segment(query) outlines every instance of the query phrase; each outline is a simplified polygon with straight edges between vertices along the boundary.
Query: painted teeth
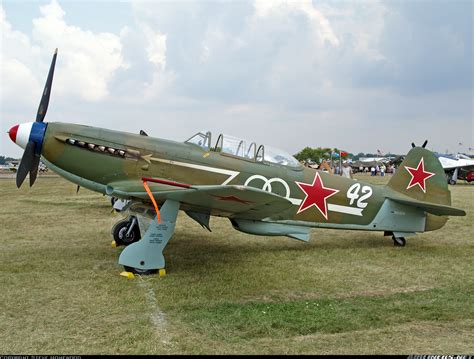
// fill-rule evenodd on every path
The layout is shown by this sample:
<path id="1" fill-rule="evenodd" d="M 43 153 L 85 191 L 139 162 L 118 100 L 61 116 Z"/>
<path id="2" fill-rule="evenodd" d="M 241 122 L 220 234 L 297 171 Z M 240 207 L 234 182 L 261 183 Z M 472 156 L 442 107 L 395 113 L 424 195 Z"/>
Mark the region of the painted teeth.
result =
<path id="1" fill-rule="evenodd" d="M 95 150 L 97 151 L 109 153 L 113 155 L 118 155 L 122 157 L 124 157 L 127 155 L 135 156 L 139 155 L 139 151 L 132 150 L 128 151 L 121 150 L 110 147 L 108 147 L 101 145 L 97 145 L 92 143 L 88 143 L 83 141 L 79 141 L 75 139 L 71 138 L 69 138 L 64 141 L 70 145 L 74 145 L 87 148 L 91 150 Z"/>

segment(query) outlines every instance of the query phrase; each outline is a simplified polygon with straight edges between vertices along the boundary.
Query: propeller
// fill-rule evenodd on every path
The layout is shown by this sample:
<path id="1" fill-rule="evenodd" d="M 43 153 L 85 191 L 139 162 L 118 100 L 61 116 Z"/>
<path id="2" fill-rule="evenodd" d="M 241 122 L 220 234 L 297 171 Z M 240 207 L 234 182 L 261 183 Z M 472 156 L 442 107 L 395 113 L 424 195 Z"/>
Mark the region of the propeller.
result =
<path id="1" fill-rule="evenodd" d="M 26 146 L 17 172 L 16 183 L 18 188 L 22 185 L 28 173 L 30 174 L 30 187 L 33 185 L 37 177 L 39 162 L 40 162 L 41 142 L 39 145 L 34 141 L 30 139 Z M 36 122 L 43 122 L 48 108 L 56 61 L 58 49 L 56 49 L 54 54 L 44 89 L 38 109 L 36 118 Z"/>
<path id="2" fill-rule="evenodd" d="M 428 140 L 425 140 L 421 147 L 424 148 L 425 148 L 428 142 Z M 415 148 L 416 146 L 414 142 L 412 142 L 412 148 Z"/>

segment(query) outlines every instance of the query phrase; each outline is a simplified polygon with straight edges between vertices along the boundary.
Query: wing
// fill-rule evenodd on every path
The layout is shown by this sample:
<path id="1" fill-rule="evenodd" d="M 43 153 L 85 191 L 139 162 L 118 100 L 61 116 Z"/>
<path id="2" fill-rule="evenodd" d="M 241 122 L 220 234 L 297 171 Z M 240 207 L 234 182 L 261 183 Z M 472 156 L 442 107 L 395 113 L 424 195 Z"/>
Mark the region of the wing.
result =
<path id="1" fill-rule="evenodd" d="M 151 191 L 157 202 L 163 202 L 168 199 L 178 201 L 185 206 L 201 212 L 209 213 L 212 215 L 223 216 L 233 218 L 260 219 L 277 216 L 293 208 L 292 203 L 284 197 L 248 186 L 224 185 L 212 185 L 192 186 L 165 181 L 160 181 L 160 183 L 149 183 Z M 110 195 L 126 198 L 136 198 L 150 200 L 140 181 L 112 183 L 108 186 L 114 190 Z"/>

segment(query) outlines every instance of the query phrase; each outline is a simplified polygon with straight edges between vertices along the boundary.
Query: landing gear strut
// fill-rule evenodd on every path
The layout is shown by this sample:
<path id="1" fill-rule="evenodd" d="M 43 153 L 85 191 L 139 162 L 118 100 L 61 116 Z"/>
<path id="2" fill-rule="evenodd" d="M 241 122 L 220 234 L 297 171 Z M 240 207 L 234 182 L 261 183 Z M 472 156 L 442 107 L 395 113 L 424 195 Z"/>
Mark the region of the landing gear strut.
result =
<path id="1" fill-rule="evenodd" d="M 120 221 L 115 224 L 112 229 L 112 234 L 117 246 L 127 246 L 135 242 L 139 241 L 141 237 L 137 218 L 134 215 L 128 218 Z"/>
<path id="2" fill-rule="evenodd" d="M 165 260 L 162 252 L 173 234 L 179 209 L 180 203 L 172 200 L 166 200 L 160 209 L 161 219 L 159 222 L 157 216 L 152 220 L 148 228 L 144 234 L 143 239 L 126 247 L 119 256 L 119 264 L 123 265 L 126 271 L 144 275 L 154 273 L 165 268 Z"/>
<path id="3" fill-rule="evenodd" d="M 406 243 L 406 241 L 404 237 L 397 237 L 394 235 L 392 235 L 392 238 L 394 242 L 394 245 L 400 247 L 404 247 Z"/>

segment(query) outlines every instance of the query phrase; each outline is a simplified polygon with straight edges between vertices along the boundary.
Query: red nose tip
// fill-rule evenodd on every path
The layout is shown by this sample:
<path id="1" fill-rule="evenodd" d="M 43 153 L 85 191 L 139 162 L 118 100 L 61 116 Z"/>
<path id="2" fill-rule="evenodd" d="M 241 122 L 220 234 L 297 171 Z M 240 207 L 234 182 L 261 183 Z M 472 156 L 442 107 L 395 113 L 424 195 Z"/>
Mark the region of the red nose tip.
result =
<path id="1" fill-rule="evenodd" d="M 16 125 L 14 126 L 10 129 L 8 133 L 9 133 L 9 136 L 11 140 L 15 143 L 16 143 L 16 139 L 19 125 Z"/>

